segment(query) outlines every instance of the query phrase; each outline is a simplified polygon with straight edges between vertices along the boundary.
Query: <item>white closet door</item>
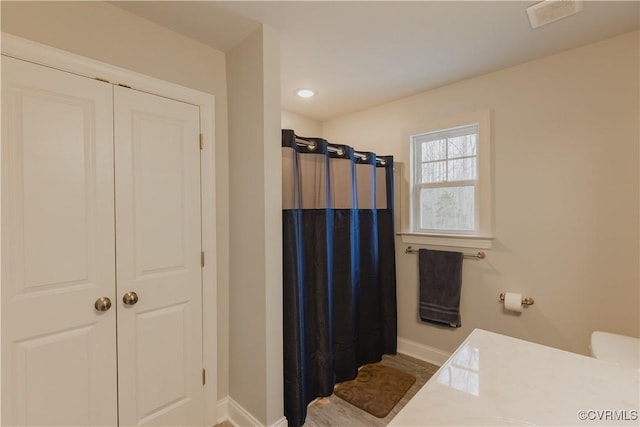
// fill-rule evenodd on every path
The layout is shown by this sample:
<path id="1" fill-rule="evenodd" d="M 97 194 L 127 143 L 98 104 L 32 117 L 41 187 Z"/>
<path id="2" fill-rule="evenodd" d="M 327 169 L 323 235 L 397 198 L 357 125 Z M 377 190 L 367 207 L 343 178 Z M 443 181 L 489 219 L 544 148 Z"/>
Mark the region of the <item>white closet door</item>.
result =
<path id="1" fill-rule="evenodd" d="M 119 409 L 121 426 L 140 425 L 203 425 L 201 253 L 199 111 L 196 106 L 116 86 L 114 96 L 115 113 L 116 227 L 117 257 Z M 137 295 L 137 303 L 127 305 L 122 299 L 131 291 Z"/>
<path id="2" fill-rule="evenodd" d="M 115 307 L 98 312 L 93 303 L 101 297 L 109 298 L 115 306 L 112 86 L 105 83 L 2 56 L 2 400 L 2 425 L 79 425 L 84 426 L 113 425 L 117 422 Z"/>

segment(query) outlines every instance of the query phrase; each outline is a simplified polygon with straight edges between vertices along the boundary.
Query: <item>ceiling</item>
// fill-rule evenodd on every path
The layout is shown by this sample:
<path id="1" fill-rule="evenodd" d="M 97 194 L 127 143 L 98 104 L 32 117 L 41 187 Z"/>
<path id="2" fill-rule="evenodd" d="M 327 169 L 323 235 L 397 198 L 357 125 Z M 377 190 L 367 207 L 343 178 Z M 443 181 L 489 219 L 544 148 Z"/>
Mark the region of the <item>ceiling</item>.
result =
<path id="1" fill-rule="evenodd" d="M 319 121 L 333 118 L 475 76 L 483 74 L 638 29 L 640 20 L 640 1 L 585 1 L 582 12 L 533 30 L 529 23 L 525 7 L 537 2 L 506 1 L 257 1 L 125 1 L 112 4 L 225 52 L 231 48 L 263 23 L 277 30 L 281 43 L 282 108 Z M 318 94 L 312 99 L 299 99 L 293 92 L 299 88 L 313 88 Z"/>

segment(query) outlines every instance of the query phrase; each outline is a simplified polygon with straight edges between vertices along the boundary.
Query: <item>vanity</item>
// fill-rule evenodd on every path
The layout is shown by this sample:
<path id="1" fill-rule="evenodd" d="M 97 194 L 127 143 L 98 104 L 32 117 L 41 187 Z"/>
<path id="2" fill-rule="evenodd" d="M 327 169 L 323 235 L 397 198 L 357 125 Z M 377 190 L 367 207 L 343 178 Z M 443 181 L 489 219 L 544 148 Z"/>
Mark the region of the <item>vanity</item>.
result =
<path id="1" fill-rule="evenodd" d="M 490 425 L 496 426 L 541 425 L 575 425 L 579 426 L 598 425 L 636 426 L 640 424 L 640 370 L 498 334 L 476 328 L 445 363 L 390 422 L 390 426 L 437 426 Z"/>

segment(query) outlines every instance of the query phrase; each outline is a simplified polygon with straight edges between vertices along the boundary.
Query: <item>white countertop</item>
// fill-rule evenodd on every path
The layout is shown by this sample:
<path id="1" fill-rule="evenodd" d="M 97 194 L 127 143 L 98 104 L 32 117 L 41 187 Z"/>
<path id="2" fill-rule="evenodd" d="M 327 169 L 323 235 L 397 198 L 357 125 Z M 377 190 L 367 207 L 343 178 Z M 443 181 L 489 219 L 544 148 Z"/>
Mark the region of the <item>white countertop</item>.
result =
<path id="1" fill-rule="evenodd" d="M 546 425 L 550 426 L 573 425 L 584 426 L 603 425 L 640 426 L 640 369 L 624 368 L 612 363 L 482 330 L 476 328 L 447 361 L 392 420 L 389 425 L 396 426 L 530 425 Z"/>

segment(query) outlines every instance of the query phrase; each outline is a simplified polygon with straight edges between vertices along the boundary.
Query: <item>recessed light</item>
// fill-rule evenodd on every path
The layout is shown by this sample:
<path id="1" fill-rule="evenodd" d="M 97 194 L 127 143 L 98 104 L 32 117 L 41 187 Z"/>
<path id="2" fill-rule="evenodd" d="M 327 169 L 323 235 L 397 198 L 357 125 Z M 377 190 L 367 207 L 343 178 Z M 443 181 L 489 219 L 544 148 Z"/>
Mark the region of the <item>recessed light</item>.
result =
<path id="1" fill-rule="evenodd" d="M 313 97 L 316 93 L 314 90 L 308 89 L 300 89 L 295 92 L 298 97 L 305 98 L 309 98 Z"/>

